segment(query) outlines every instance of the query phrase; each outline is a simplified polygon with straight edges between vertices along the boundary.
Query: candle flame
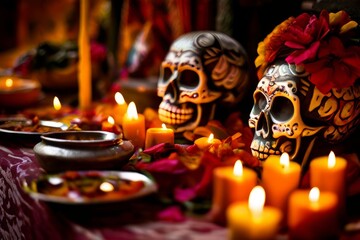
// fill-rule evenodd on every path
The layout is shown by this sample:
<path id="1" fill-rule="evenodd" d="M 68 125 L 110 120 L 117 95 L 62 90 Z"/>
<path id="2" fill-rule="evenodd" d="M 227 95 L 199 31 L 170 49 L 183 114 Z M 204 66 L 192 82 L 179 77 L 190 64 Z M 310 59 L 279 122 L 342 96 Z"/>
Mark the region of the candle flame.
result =
<path id="1" fill-rule="evenodd" d="M 103 182 L 100 186 L 99 188 L 104 192 L 110 192 L 114 190 L 114 187 L 111 183 L 107 182 Z"/>
<path id="2" fill-rule="evenodd" d="M 214 135 L 215 134 L 211 133 L 208 138 L 207 142 L 210 143 L 212 143 L 214 139 Z"/>
<path id="3" fill-rule="evenodd" d="M 167 129 L 166 125 L 163 123 L 162 124 L 162 129 Z"/>
<path id="4" fill-rule="evenodd" d="M 127 110 L 127 114 L 128 118 L 133 119 L 138 119 L 138 115 L 136 106 L 134 102 L 133 101 L 129 103 Z"/>
<path id="5" fill-rule="evenodd" d="M 234 175 L 237 176 L 242 176 L 243 174 L 243 166 L 241 161 L 239 160 L 237 160 L 234 165 L 233 172 Z"/>
<path id="6" fill-rule="evenodd" d="M 115 123 L 115 121 L 113 117 L 112 116 L 108 116 L 107 121 L 112 125 L 116 124 Z"/>
<path id="7" fill-rule="evenodd" d="M 334 167 L 336 163 L 336 159 L 335 155 L 333 151 L 332 150 L 329 154 L 328 159 L 328 168 L 332 168 Z"/>
<path id="8" fill-rule="evenodd" d="M 125 104 L 125 101 L 123 96 L 120 92 L 116 92 L 115 95 L 115 100 L 117 104 L 121 105 Z"/>
<path id="9" fill-rule="evenodd" d="M 250 193 L 248 201 L 248 206 L 253 216 L 257 217 L 261 215 L 262 213 L 265 202 L 265 192 L 264 188 L 258 185 L 259 186 L 255 186 Z"/>
<path id="10" fill-rule="evenodd" d="M 13 80 L 11 78 L 7 78 L 9 79 L 6 79 L 5 84 L 5 86 L 9 88 L 13 86 Z"/>
<path id="11" fill-rule="evenodd" d="M 55 96 L 53 100 L 53 105 L 54 109 L 58 111 L 59 110 L 60 110 L 62 106 L 61 107 L 61 103 L 59 99 L 57 99 L 59 98 Z"/>
<path id="12" fill-rule="evenodd" d="M 285 152 L 283 153 L 282 154 L 280 158 L 280 164 L 283 168 L 287 169 L 288 168 L 290 163 L 289 158 L 289 154 Z"/>
<path id="13" fill-rule="evenodd" d="M 319 188 L 315 187 L 314 187 L 310 190 L 309 195 L 309 201 L 312 202 L 317 202 L 319 200 L 320 192 Z"/>

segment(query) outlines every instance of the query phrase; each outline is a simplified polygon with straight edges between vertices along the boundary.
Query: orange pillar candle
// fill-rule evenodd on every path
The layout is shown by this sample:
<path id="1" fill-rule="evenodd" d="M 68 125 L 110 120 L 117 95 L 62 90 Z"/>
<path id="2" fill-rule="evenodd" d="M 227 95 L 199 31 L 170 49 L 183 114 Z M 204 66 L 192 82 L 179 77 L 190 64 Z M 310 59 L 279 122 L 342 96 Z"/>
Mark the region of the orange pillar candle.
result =
<path id="1" fill-rule="evenodd" d="M 104 131 L 112 132 L 116 134 L 120 134 L 121 132 L 121 131 L 118 125 L 116 125 L 114 118 L 112 116 L 108 116 L 107 121 L 103 121 L 102 124 L 102 128 L 100 128 Z"/>
<path id="2" fill-rule="evenodd" d="M 281 211 L 279 209 L 272 207 L 264 207 L 265 197 L 265 193 L 264 189 L 260 186 L 255 186 L 251 191 L 249 195 L 248 201 L 244 201 L 238 202 L 231 204 L 227 210 L 228 228 L 229 239 L 234 240 L 244 239 L 259 240 L 264 240 L 275 239 L 277 233 L 279 229 L 279 223 L 281 219 L 282 215 Z"/>
<path id="3" fill-rule="evenodd" d="M 318 187 L 322 191 L 329 191 L 333 192 L 337 195 L 339 202 L 339 213 L 345 210 L 346 191 L 346 169 L 347 163 L 345 159 L 340 157 L 336 157 L 332 150 L 327 158 L 326 156 L 316 158 L 311 161 L 309 170 L 310 172 L 310 187 Z"/>
<path id="4" fill-rule="evenodd" d="M 212 204 L 212 208 L 210 212 L 210 218 L 215 222 L 222 225 L 226 225 L 226 210 L 229 205 L 237 201 L 245 201 L 247 200 L 252 189 L 256 186 L 257 182 L 257 175 L 255 171 L 251 169 L 247 168 L 243 168 L 241 161 L 237 160 L 233 166 L 218 167 L 214 169 L 213 195 Z"/>
<path id="5" fill-rule="evenodd" d="M 146 149 L 158 144 L 163 143 L 169 143 L 174 144 L 174 132 L 172 129 L 166 128 L 166 124 L 162 124 L 162 128 L 151 128 L 147 129 L 146 133 L 145 148 Z"/>
<path id="6" fill-rule="evenodd" d="M 89 25 L 89 0 L 80 0 L 80 27 L 78 41 L 79 54 L 78 73 L 79 98 L 80 109 L 89 109 L 91 102 L 92 83 L 91 78 L 91 65 L 90 44 L 88 31 Z"/>
<path id="7" fill-rule="evenodd" d="M 304 239 L 308 240 L 331 239 L 337 239 L 339 227 L 339 223 L 337 215 L 337 210 L 338 198 L 333 192 L 320 192 L 318 188 L 315 187 L 310 190 L 296 190 L 290 195 L 289 202 L 288 222 L 289 234 L 289 239 Z"/>
<path id="8" fill-rule="evenodd" d="M 213 134 L 212 133 L 208 136 L 210 137 L 201 137 L 195 140 L 194 143 L 199 149 L 203 150 L 207 150 L 212 146 L 218 144 L 222 143 L 221 142 L 219 139 L 215 139 Z"/>
<path id="9" fill-rule="evenodd" d="M 130 102 L 126 113 L 123 118 L 123 128 L 124 138 L 125 138 L 131 141 L 135 148 L 136 147 L 142 148 L 144 147 L 145 139 L 145 119 L 144 115 L 140 114 L 137 113 L 137 111 L 136 106 L 134 102 Z"/>
<path id="10" fill-rule="evenodd" d="M 299 187 L 300 178 L 301 172 L 301 168 L 299 164 L 295 162 L 290 162 L 288 153 L 283 153 L 280 157 L 276 155 L 269 156 L 263 164 L 262 180 L 262 184 L 266 192 L 266 205 L 272 206 L 277 208 L 282 211 L 283 218 L 282 225 L 286 224 L 287 211 L 288 207 L 288 199 L 290 194 Z"/>
<path id="11" fill-rule="evenodd" d="M 123 117 L 125 114 L 127 110 L 128 105 L 127 104 L 124 99 L 123 95 L 119 92 L 116 92 L 114 96 L 116 104 L 115 108 L 114 109 L 114 118 L 116 123 L 122 125 Z"/>

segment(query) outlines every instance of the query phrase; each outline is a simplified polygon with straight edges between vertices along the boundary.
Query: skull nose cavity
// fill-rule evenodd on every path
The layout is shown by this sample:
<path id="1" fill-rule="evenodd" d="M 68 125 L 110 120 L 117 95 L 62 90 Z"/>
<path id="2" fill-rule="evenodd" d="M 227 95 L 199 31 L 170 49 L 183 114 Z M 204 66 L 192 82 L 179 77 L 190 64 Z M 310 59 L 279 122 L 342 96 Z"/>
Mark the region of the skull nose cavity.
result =
<path id="1" fill-rule="evenodd" d="M 262 135 L 263 138 L 266 138 L 268 136 L 269 132 L 269 127 L 268 120 L 265 113 L 262 110 L 259 116 L 259 118 L 255 127 L 256 131 L 259 134 L 257 135 Z"/>
<path id="2" fill-rule="evenodd" d="M 165 96 L 166 95 L 170 98 L 171 102 L 175 102 L 177 100 L 178 96 L 177 92 L 177 87 L 175 81 L 172 81 L 167 87 L 165 92 Z"/>

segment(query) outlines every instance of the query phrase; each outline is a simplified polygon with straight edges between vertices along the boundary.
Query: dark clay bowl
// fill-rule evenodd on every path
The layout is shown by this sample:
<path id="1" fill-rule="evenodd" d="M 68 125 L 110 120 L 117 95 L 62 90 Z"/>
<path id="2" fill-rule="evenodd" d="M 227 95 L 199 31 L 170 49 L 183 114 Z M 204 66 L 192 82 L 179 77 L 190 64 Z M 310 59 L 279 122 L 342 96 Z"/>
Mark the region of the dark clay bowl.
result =
<path id="1" fill-rule="evenodd" d="M 35 155 L 41 167 L 48 172 L 60 172 L 68 170 L 114 170 L 119 169 L 126 164 L 131 156 L 134 152 L 134 146 L 128 141 L 124 140 L 118 135 L 110 132 L 102 131 L 65 131 L 63 132 L 55 132 L 43 134 L 41 137 L 42 141 L 35 145 L 34 148 Z"/>

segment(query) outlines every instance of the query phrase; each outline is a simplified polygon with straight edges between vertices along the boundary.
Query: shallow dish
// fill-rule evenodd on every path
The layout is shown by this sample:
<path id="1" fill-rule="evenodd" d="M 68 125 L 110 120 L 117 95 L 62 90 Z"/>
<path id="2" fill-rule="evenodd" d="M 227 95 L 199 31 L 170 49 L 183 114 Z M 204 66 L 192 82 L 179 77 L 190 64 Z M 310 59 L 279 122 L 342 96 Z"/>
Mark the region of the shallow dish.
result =
<path id="1" fill-rule="evenodd" d="M 126 201 L 131 199 L 138 198 L 157 192 L 157 186 L 151 179 L 141 173 L 126 171 L 67 171 L 57 174 L 47 174 L 41 175 L 36 179 L 28 183 L 24 181 L 23 189 L 34 199 L 52 203 L 70 205 L 81 205 L 104 204 Z M 100 186 L 109 184 L 114 187 L 114 189 L 102 188 Z"/>
<path id="2" fill-rule="evenodd" d="M 45 133 L 52 132 L 66 131 L 69 127 L 65 124 L 60 122 L 43 120 L 39 120 L 39 122 L 35 124 L 30 119 L 22 118 L 0 118 L 0 134 L 4 138 L 8 138 L 22 141 L 23 142 L 37 142 L 41 141 L 41 135 Z"/>
<path id="3" fill-rule="evenodd" d="M 130 141 L 123 140 L 120 135 L 104 131 L 64 131 L 60 132 L 46 133 L 41 136 L 42 141 L 36 144 L 33 149 L 36 157 L 41 167 L 49 173 L 59 172 L 71 170 L 120 170 L 129 160 L 134 151 L 134 147 Z"/>

